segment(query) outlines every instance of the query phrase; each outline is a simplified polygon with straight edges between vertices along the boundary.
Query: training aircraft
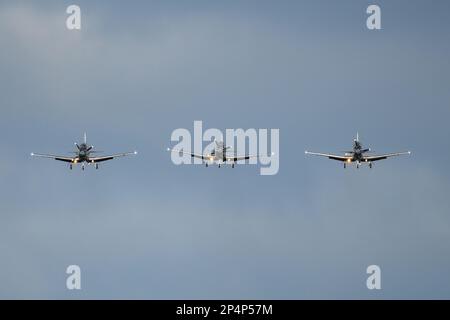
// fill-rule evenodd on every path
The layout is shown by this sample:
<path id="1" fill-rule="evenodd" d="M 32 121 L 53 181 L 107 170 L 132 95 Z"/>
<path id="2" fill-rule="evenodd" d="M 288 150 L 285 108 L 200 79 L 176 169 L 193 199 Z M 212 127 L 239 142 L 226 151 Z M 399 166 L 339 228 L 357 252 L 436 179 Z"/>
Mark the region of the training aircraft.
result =
<path id="1" fill-rule="evenodd" d="M 358 169 L 361 163 L 368 163 L 370 168 L 372 168 L 372 162 L 386 159 L 390 157 L 398 156 L 402 155 L 411 154 L 411 151 L 393 153 L 378 155 L 371 155 L 367 154 L 372 150 L 369 148 L 364 149 L 359 139 L 359 135 L 357 132 L 356 138 L 353 143 L 353 151 L 346 151 L 343 155 L 339 155 L 320 153 L 311 152 L 305 151 L 305 154 L 315 155 L 319 156 L 323 156 L 333 160 L 342 161 L 345 169 L 348 163 L 356 162 L 356 166 Z"/>
<path id="2" fill-rule="evenodd" d="M 223 165 L 230 163 L 233 169 L 237 161 L 243 160 L 247 160 L 251 158 L 256 158 L 260 156 L 256 155 L 247 155 L 241 156 L 231 155 L 227 155 L 230 151 L 231 147 L 226 146 L 223 142 L 219 141 L 215 141 L 215 146 L 213 150 L 205 155 L 187 152 L 182 150 L 172 149 L 168 148 L 167 151 L 178 152 L 182 155 L 183 154 L 189 154 L 193 158 L 198 158 L 204 160 L 206 167 L 209 165 L 217 164 L 219 168 Z"/>
<path id="3" fill-rule="evenodd" d="M 114 159 L 120 157 L 131 155 L 136 155 L 137 151 L 105 156 L 92 156 L 93 154 L 101 152 L 92 150 L 95 147 L 87 145 L 87 136 L 85 132 L 84 136 L 84 140 L 82 144 L 75 143 L 77 150 L 73 152 L 76 156 L 60 156 L 44 154 L 39 154 L 31 153 L 31 156 L 47 158 L 69 163 L 70 170 L 72 170 L 73 166 L 77 164 L 81 164 L 83 170 L 85 170 L 85 164 L 95 164 L 95 168 L 98 169 L 99 167 L 98 163 Z"/>

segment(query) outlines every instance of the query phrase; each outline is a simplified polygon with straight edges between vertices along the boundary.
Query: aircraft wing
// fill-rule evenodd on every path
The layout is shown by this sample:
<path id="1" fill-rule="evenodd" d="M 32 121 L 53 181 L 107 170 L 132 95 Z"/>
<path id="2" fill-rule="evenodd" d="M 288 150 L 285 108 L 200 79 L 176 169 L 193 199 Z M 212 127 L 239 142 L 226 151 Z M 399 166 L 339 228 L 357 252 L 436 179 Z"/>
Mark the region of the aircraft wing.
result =
<path id="1" fill-rule="evenodd" d="M 387 158 L 397 156 L 411 154 L 411 152 L 409 151 L 405 152 L 402 152 L 386 154 L 382 155 L 366 156 L 365 155 L 364 160 L 371 161 L 375 161 L 387 159 Z"/>
<path id="2" fill-rule="evenodd" d="M 115 158 L 124 157 L 130 155 L 135 155 L 138 153 L 135 151 L 133 152 L 121 153 L 113 155 L 104 156 L 98 157 L 91 157 L 89 158 L 89 162 L 93 163 L 97 163 L 115 159 Z"/>
<path id="3" fill-rule="evenodd" d="M 76 157 L 72 157 L 62 156 L 43 154 L 38 154 L 32 153 L 31 156 L 47 158 L 52 159 L 59 161 L 67 162 L 72 163 L 78 158 Z"/>
<path id="4" fill-rule="evenodd" d="M 204 160 L 208 160 L 210 157 L 199 154 L 188 152 L 186 152 L 182 150 L 174 149 L 170 149 L 169 147 L 168 151 L 177 152 L 183 154 L 188 154 L 192 157 L 198 158 Z"/>
<path id="5" fill-rule="evenodd" d="M 249 155 L 239 156 L 235 155 L 233 156 L 226 156 L 226 161 L 236 162 L 239 161 L 244 160 L 248 160 L 252 158 L 258 158 L 264 155 Z M 272 151 L 271 156 L 276 155 Z"/>
<path id="6" fill-rule="evenodd" d="M 305 151 L 305 154 L 320 156 L 327 157 L 330 159 L 339 161 L 343 161 L 343 162 L 351 160 L 353 158 L 350 156 L 345 156 L 329 154 L 322 153 L 318 153 Z"/>
<path id="7" fill-rule="evenodd" d="M 226 161 L 236 162 L 239 161 L 244 160 L 248 160 L 252 158 L 257 158 L 260 156 L 256 155 L 247 155 L 243 156 L 228 156 L 226 157 Z"/>

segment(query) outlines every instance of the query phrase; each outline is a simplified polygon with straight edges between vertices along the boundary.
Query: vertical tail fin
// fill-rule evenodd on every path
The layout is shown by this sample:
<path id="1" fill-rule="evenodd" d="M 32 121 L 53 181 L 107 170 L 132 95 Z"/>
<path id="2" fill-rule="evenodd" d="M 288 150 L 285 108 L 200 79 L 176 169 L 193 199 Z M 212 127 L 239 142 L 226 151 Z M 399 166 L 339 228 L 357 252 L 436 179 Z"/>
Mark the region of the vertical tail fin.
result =
<path id="1" fill-rule="evenodd" d="M 84 136 L 84 144 L 87 144 L 87 135 L 85 131 Z"/>
<path id="2" fill-rule="evenodd" d="M 356 141 L 359 142 L 359 134 L 357 131 L 356 137 Z"/>

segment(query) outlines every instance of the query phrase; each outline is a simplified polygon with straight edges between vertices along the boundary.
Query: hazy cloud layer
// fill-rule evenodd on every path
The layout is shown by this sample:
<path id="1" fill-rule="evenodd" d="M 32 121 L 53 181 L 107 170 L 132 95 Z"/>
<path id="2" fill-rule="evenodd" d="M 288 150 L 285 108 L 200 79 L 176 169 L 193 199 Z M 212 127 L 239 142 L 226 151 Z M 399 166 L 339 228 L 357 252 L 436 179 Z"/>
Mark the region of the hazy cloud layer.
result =
<path id="1" fill-rule="evenodd" d="M 71 3 L 20 1 L 0 4 L 0 109 L 0 145 L 5 154 L 0 161 L 0 255 L 0 298 L 449 298 L 450 238 L 449 162 L 450 66 L 448 61 L 450 21 L 438 18 L 449 9 L 446 1 L 435 1 L 432 8 L 426 1 L 380 2 L 383 12 L 383 31 L 371 32 L 365 28 L 365 4 L 358 1 L 329 1 L 193 3 L 135 2 L 131 4 L 81 1 L 83 23 L 81 33 L 65 30 L 66 6 Z M 194 120 L 203 120 L 205 128 L 280 128 L 280 173 L 275 176 L 260 176 L 258 166 L 217 169 L 197 166 L 174 166 L 167 151 L 172 130 L 182 127 L 192 130 Z M 70 153 L 74 140 L 81 140 L 84 130 L 97 149 L 109 152 L 139 150 L 139 156 L 103 164 L 101 170 L 71 171 L 63 164 L 29 157 L 30 152 Z M 376 153 L 412 149 L 412 156 L 376 163 L 373 169 L 343 169 L 340 163 L 304 156 L 304 150 L 339 152 L 348 149 L 356 132 Z M 65 267 L 77 263 L 82 269 L 82 292 L 68 292 L 65 287 Z M 367 265 L 378 264 L 382 269 L 382 292 L 370 292 L 365 287 Z"/>

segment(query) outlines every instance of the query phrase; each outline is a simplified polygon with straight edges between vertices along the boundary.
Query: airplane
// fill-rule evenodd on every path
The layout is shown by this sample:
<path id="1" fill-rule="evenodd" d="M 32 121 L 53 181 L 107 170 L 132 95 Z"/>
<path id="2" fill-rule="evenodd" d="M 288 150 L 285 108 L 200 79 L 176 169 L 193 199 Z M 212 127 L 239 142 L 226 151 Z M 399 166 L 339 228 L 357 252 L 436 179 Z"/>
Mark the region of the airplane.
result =
<path id="1" fill-rule="evenodd" d="M 256 158 L 260 156 L 256 155 L 250 155 L 238 156 L 234 155 L 229 157 L 226 153 L 230 151 L 231 147 L 225 145 L 223 142 L 214 140 L 215 146 L 213 150 L 205 155 L 201 154 L 186 152 L 182 150 L 172 149 L 169 148 L 166 150 L 174 152 L 179 152 L 181 155 L 185 153 L 190 155 L 193 158 L 198 158 L 204 160 L 207 168 L 209 165 L 217 164 L 219 169 L 221 166 L 223 164 L 231 163 L 232 168 L 234 168 L 237 161 L 243 160 L 247 160 L 251 158 Z"/>
<path id="2" fill-rule="evenodd" d="M 402 155 L 411 154 L 411 151 L 393 153 L 378 155 L 367 155 L 372 150 L 369 148 L 363 148 L 363 147 L 359 139 L 359 135 L 357 132 L 356 138 L 353 142 L 353 151 L 346 151 L 343 155 L 339 155 L 320 153 L 305 151 L 305 154 L 320 156 L 328 157 L 330 159 L 344 162 L 344 169 L 349 164 L 356 161 L 356 166 L 358 169 L 361 163 L 368 163 L 370 168 L 372 168 L 372 162 L 386 159 L 390 157 L 398 156 Z"/>
<path id="3" fill-rule="evenodd" d="M 97 157 L 92 155 L 101 151 L 94 151 L 93 149 L 94 147 L 87 144 L 87 136 L 84 132 L 84 140 L 82 144 L 75 143 L 77 150 L 74 152 L 75 156 L 61 156 L 45 154 L 41 154 L 31 153 L 31 156 L 38 157 L 48 158 L 60 161 L 69 163 L 70 170 L 72 170 L 74 165 L 80 163 L 82 167 L 82 170 L 85 170 L 85 164 L 95 164 L 95 168 L 98 169 L 99 167 L 99 163 L 117 158 L 126 156 L 131 155 L 136 155 L 137 151 L 105 156 L 99 156 Z"/>

